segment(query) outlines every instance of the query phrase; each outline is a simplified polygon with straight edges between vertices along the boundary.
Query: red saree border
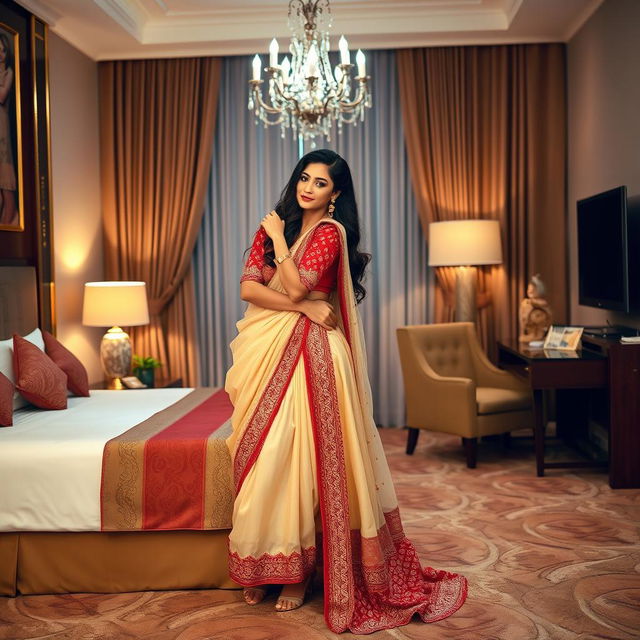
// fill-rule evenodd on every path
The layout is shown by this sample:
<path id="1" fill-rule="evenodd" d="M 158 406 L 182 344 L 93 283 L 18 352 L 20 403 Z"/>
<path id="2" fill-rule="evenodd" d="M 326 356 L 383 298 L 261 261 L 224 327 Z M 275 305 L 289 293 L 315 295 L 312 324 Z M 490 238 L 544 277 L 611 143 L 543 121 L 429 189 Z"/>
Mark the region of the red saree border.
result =
<path id="1" fill-rule="evenodd" d="M 388 574 L 387 563 L 396 551 L 395 545 L 386 522 L 377 532 L 376 537 L 364 537 L 359 530 L 351 530 L 352 554 L 352 561 L 354 566 L 359 566 L 368 590 L 374 592 L 383 592 L 387 587 L 389 578 Z"/>
<path id="2" fill-rule="evenodd" d="M 330 629 L 338 633 L 347 629 L 353 614 L 354 598 L 354 588 L 351 564 L 351 535 L 349 527 L 349 505 L 345 466 L 345 459 L 340 414 L 332 356 L 326 330 L 312 322 L 303 349 L 303 354 L 317 462 L 318 490 L 323 531 L 324 585 L 324 615 Z"/>
<path id="3" fill-rule="evenodd" d="M 256 558 L 252 556 L 241 556 L 237 553 L 229 550 L 229 574 L 232 579 L 243 586 L 248 587 L 269 584 L 293 584 L 301 582 L 311 575 L 315 569 L 317 557 L 316 547 L 309 547 L 287 555 L 282 553 L 274 554 L 265 553 Z"/>
<path id="4" fill-rule="evenodd" d="M 399 508 L 395 507 L 392 511 L 384 513 L 386 525 L 394 543 L 400 542 L 405 536 L 400 515 Z"/>
<path id="5" fill-rule="evenodd" d="M 233 463 L 234 479 L 235 488 L 238 493 L 246 477 L 259 455 L 267 435 L 280 407 L 298 361 L 307 335 L 310 322 L 305 316 L 301 315 L 295 326 L 273 375 L 269 381 L 238 444 Z"/>
<path id="6" fill-rule="evenodd" d="M 358 563 L 354 562 L 353 569 L 355 588 L 355 600 L 354 613 L 349 625 L 349 630 L 356 634 L 365 634 L 401 626 L 409 623 L 415 614 L 419 615 L 424 622 L 431 623 L 441 620 L 451 615 L 460 608 L 466 599 L 468 586 L 465 578 L 456 574 L 427 567 L 423 568 L 417 556 L 414 545 L 405 537 L 401 542 L 396 545 L 394 554 L 387 562 L 388 579 L 386 588 L 379 592 L 372 591 L 366 581 L 367 577 Z"/>

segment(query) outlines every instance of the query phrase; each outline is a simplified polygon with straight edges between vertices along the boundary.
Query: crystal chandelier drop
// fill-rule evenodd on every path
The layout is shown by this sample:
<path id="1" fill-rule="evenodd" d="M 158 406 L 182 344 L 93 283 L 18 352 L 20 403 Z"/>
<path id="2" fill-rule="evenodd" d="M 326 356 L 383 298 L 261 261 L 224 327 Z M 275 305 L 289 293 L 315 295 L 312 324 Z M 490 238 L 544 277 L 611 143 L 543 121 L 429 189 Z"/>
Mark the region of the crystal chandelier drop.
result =
<path id="1" fill-rule="evenodd" d="M 311 139 L 313 147 L 317 136 L 323 136 L 330 140 L 331 127 L 335 120 L 340 133 L 343 124 L 356 124 L 358 120 L 364 121 L 365 108 L 371 108 L 371 98 L 364 54 L 359 49 L 356 56 L 357 76 L 352 80 L 351 76 L 354 65 L 350 63 L 350 54 L 347 41 L 342 35 L 339 42 L 340 62 L 332 72 L 328 56 L 331 15 L 328 0 L 289 0 L 288 20 L 292 35 L 290 47 L 291 62 L 287 56 L 278 63 L 278 44 L 275 38 L 271 41 L 269 52 L 269 66 L 263 70 L 268 74 L 268 98 L 262 99 L 262 62 L 257 54 L 253 60 L 253 75 L 250 81 L 249 108 L 265 126 L 280 124 L 283 138 L 286 127 L 290 128 L 294 137 L 299 136 L 305 140 Z"/>

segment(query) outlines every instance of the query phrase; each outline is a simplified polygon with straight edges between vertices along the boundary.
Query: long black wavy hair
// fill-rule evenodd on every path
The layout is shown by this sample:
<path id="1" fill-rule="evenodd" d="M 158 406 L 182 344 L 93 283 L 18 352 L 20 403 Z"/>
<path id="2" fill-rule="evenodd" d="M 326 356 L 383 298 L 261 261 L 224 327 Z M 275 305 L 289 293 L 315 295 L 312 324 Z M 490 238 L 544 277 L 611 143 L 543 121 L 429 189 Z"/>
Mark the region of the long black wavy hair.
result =
<path id="1" fill-rule="evenodd" d="M 285 236 L 288 247 L 294 243 L 302 228 L 303 210 L 298 203 L 296 193 L 301 174 L 310 163 L 321 163 L 327 165 L 329 175 L 334 184 L 333 191 L 341 191 L 335 202 L 334 219 L 343 225 L 346 232 L 350 272 L 356 300 L 359 304 L 367 293 L 361 282 L 364 276 L 365 269 L 371 258 L 371 254 L 359 252 L 360 230 L 358 212 L 351 173 L 347 162 L 333 150 L 322 149 L 309 152 L 299 160 L 274 209 L 285 222 Z M 273 242 L 268 236 L 264 243 L 264 253 L 265 263 L 275 267 Z"/>

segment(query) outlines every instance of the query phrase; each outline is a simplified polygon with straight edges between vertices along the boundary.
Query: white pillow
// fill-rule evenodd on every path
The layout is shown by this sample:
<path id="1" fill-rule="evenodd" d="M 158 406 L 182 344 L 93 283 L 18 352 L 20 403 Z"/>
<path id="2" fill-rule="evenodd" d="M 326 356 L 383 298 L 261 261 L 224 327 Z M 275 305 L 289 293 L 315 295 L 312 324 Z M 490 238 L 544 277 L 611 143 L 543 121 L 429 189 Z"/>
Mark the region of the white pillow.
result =
<path id="1" fill-rule="evenodd" d="M 13 367 L 13 337 L 5 340 L 0 341 L 0 372 L 4 374 L 14 385 L 15 383 L 15 377 Z M 23 338 L 38 347 L 41 351 L 45 351 L 45 346 L 40 328 L 37 328 Z M 15 410 L 25 406 L 29 403 L 15 390 L 13 400 L 13 409 Z"/>

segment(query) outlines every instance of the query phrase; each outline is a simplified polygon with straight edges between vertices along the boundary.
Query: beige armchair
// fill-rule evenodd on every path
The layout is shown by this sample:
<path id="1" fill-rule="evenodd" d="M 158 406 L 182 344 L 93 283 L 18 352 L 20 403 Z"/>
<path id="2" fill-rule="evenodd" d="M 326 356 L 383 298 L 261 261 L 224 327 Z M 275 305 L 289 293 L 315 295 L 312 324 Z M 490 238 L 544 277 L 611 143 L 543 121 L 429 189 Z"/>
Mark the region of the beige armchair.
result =
<path id="1" fill-rule="evenodd" d="M 420 428 L 461 435 L 469 468 L 476 468 L 477 442 L 480 436 L 504 433 L 520 428 L 533 426 L 531 393 L 527 386 L 512 374 L 497 368 L 488 360 L 478 341 L 473 322 L 407 326 L 396 329 L 404 382 L 409 435 L 407 445 L 407 454 L 412 454 L 416 445 Z"/>

